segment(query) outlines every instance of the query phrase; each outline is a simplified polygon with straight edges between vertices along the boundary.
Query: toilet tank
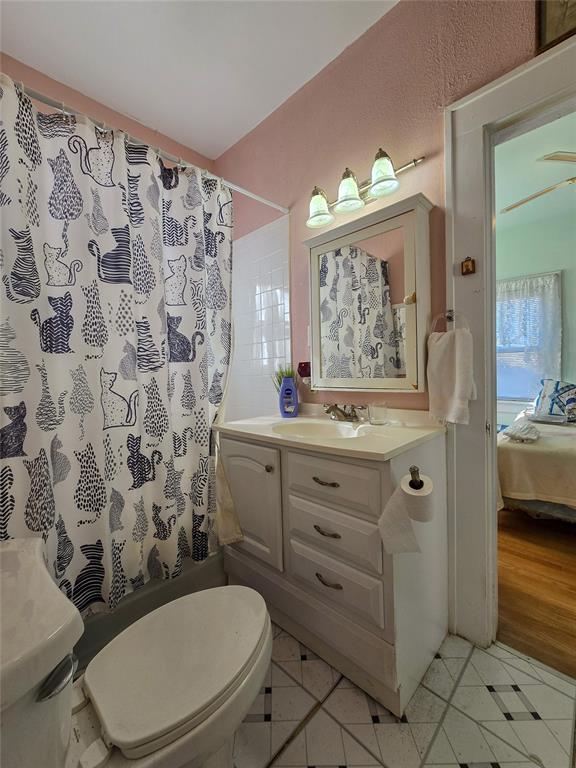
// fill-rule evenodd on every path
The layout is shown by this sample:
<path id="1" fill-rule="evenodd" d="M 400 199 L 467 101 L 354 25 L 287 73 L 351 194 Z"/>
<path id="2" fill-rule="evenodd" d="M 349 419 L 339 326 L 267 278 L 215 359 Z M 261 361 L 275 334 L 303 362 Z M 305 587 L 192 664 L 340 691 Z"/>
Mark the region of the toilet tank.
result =
<path id="1" fill-rule="evenodd" d="M 59 589 L 50 576 L 44 558 L 44 543 L 38 538 L 8 540 L 0 544 L 0 575 L 1 591 L 0 616 L 0 765 L 10 768 L 62 768 L 70 734 L 72 649 L 83 633 L 83 622 L 77 609 Z"/>

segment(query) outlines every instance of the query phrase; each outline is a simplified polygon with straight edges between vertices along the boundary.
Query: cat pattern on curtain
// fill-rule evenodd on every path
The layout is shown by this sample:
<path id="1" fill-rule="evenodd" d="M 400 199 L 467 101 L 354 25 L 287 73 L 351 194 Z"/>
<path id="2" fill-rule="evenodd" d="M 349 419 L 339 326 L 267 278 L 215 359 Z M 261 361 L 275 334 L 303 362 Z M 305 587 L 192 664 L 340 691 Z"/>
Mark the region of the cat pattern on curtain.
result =
<path id="1" fill-rule="evenodd" d="M 40 364 L 36 365 L 41 381 L 41 397 L 36 412 L 36 421 L 41 430 L 47 431 L 51 431 L 55 429 L 63 422 L 65 415 L 65 399 L 68 393 L 68 390 L 61 391 L 57 397 L 57 406 L 52 396 L 49 386 L 47 368 L 44 359 Z"/>
<path id="2" fill-rule="evenodd" d="M 57 536 L 57 542 L 56 559 L 54 562 L 54 573 L 56 578 L 59 579 L 64 575 L 73 558 L 74 552 L 74 547 L 72 542 L 67 533 L 64 521 L 60 514 L 55 524 L 55 528 Z"/>
<path id="3" fill-rule="evenodd" d="M 55 504 L 47 457 L 45 451 L 42 447 L 37 457 L 30 460 L 24 459 L 23 462 L 29 475 L 30 481 L 29 491 L 24 514 L 25 523 L 29 530 L 34 532 L 47 533 L 54 524 L 55 510 Z"/>
<path id="4" fill-rule="evenodd" d="M 2 281 L 5 287 L 7 299 L 17 303 L 29 303 L 40 296 L 40 279 L 35 259 L 32 237 L 29 227 L 25 227 L 23 230 L 9 229 L 10 234 L 14 240 L 16 248 L 16 257 L 10 272 L 2 274 Z"/>
<path id="5" fill-rule="evenodd" d="M 25 178 L 18 179 L 18 201 L 29 222 L 36 227 L 40 226 L 40 217 L 36 197 L 36 193 L 38 189 L 38 185 L 34 182 L 30 171 L 26 170 L 24 173 Z M 20 159 L 20 163 L 24 165 L 26 164 Z"/>
<path id="6" fill-rule="evenodd" d="M 63 580 L 59 585 L 61 589 L 76 606 L 80 612 L 95 604 L 105 602 L 101 592 L 105 574 L 105 569 L 102 562 L 104 553 L 101 539 L 93 544 L 80 545 L 80 550 L 87 562 L 77 576 L 73 587 L 68 579 Z"/>
<path id="7" fill-rule="evenodd" d="M 91 192 L 93 200 L 92 211 L 90 214 L 86 212 L 85 217 L 89 227 L 94 235 L 99 236 L 105 234 L 109 228 L 108 222 L 103 210 L 100 194 L 97 189 L 91 188 Z"/>
<path id="8" fill-rule="evenodd" d="M 321 256 L 319 269 L 322 366 L 323 375 L 328 378 L 354 378 L 395 377 L 404 372 L 403 347 L 400 343 L 400 330 L 395 328 L 395 315 L 390 300 L 390 288 L 387 263 L 354 246 L 346 246 Z M 390 333 L 385 336 L 385 329 L 390 329 Z"/>
<path id="9" fill-rule="evenodd" d="M 48 212 L 54 219 L 67 221 L 76 219 L 81 215 L 83 208 L 83 199 L 79 189 L 75 182 L 70 163 L 65 151 L 61 149 L 55 158 L 47 158 L 54 177 L 53 186 L 48 202 Z"/>
<path id="10" fill-rule="evenodd" d="M 25 421 L 26 415 L 26 406 L 23 400 L 18 405 L 12 406 L 4 406 L 3 410 L 8 422 L 0 430 L 0 458 L 5 459 L 17 457 L 26 455 L 24 448 L 24 443 L 27 432 L 27 426 Z"/>
<path id="11" fill-rule="evenodd" d="M 18 110 L 14 125 L 14 130 L 17 140 L 32 168 L 36 168 L 41 162 L 42 156 L 35 125 L 32 105 L 29 98 L 20 90 L 16 90 L 18 102 Z"/>
<path id="12" fill-rule="evenodd" d="M 89 346 L 99 349 L 99 353 L 89 354 L 85 355 L 87 359 L 93 359 L 100 358 L 104 347 L 108 341 L 108 329 L 102 311 L 100 300 L 100 296 L 96 280 L 92 280 L 89 284 L 80 286 L 84 295 L 86 308 L 81 330 L 84 343 Z"/>
<path id="13" fill-rule="evenodd" d="M 92 239 L 88 242 L 88 249 L 91 255 L 96 259 L 98 268 L 98 276 L 101 281 L 109 283 L 131 283 L 131 255 L 129 225 L 121 227 L 111 227 L 111 233 L 116 243 L 115 247 L 109 251 L 102 254 L 99 246 L 96 240 Z"/>
<path id="14" fill-rule="evenodd" d="M 0 396 L 4 396 L 12 393 L 18 393 L 23 389 L 30 375 L 30 368 L 27 360 L 20 350 L 11 345 L 16 338 L 16 334 L 14 330 L 10 325 L 8 321 L 0 322 L 0 359 L 2 363 L 0 366 Z"/>
<path id="15" fill-rule="evenodd" d="M 110 498 L 109 521 L 110 532 L 112 533 L 123 530 L 124 528 L 122 521 L 122 514 L 125 505 L 124 498 L 116 489 L 112 488 Z"/>
<path id="16" fill-rule="evenodd" d="M 4 180 L 7 176 L 10 169 L 10 163 L 7 148 L 7 138 L 6 131 L 0 128 L 0 207 L 11 204 L 11 198 L 2 188 Z"/>
<path id="17" fill-rule="evenodd" d="M 76 135 L 69 138 L 68 147 L 73 154 L 78 154 L 80 159 L 80 166 L 82 173 L 90 176 L 99 186 L 110 187 L 115 185 L 112 176 L 114 161 L 114 152 L 113 148 L 114 138 L 113 132 L 104 132 L 95 127 L 95 138 L 98 145 L 88 148 L 85 138 Z"/>
<path id="18" fill-rule="evenodd" d="M 54 354 L 66 354 L 72 352 L 69 343 L 74 324 L 74 319 L 71 315 L 72 305 L 72 298 L 68 291 L 63 297 L 53 296 L 48 296 L 48 302 L 55 314 L 41 321 L 38 309 L 33 309 L 29 315 L 38 328 L 41 351 Z"/>
<path id="19" fill-rule="evenodd" d="M 14 482 L 14 478 L 12 470 L 7 464 L 0 469 L 0 541 L 4 541 L 10 538 L 8 528 L 15 505 L 15 500 L 11 490 Z"/>
<path id="20" fill-rule="evenodd" d="M 210 457 L 210 431 L 224 387 L 230 358 L 230 324 L 232 195 L 220 181 L 195 168 L 165 168 L 151 148 L 129 142 L 121 131 L 102 131 L 87 120 L 40 112 L 2 75 L 2 123 L 0 127 L 0 201 L 3 224 L 0 290 L 0 393 L 3 397 L 0 432 L 0 538 L 35 536 L 43 538 L 48 566 L 57 585 L 81 611 L 113 610 L 125 595 L 154 578 L 175 578 L 182 570 L 185 558 L 204 559 L 215 544 L 213 461 Z"/>
<path id="21" fill-rule="evenodd" d="M 36 113 L 36 120 L 39 131 L 42 137 L 50 139 L 69 136 L 75 132 L 76 126 L 76 119 L 75 115 L 57 113 L 51 114 L 46 114 Z"/>
<path id="22" fill-rule="evenodd" d="M 71 468 L 70 462 L 66 455 L 59 450 L 64 446 L 56 434 L 52 439 L 50 446 L 50 452 L 53 482 L 54 487 L 57 483 L 65 481 Z"/>
<path id="23" fill-rule="evenodd" d="M 44 266 L 48 277 L 46 285 L 51 286 L 67 286 L 76 284 L 76 273 L 82 269 L 82 262 L 75 258 L 69 265 L 64 262 L 65 251 L 61 248 L 44 243 L 43 247 L 44 257 Z"/>

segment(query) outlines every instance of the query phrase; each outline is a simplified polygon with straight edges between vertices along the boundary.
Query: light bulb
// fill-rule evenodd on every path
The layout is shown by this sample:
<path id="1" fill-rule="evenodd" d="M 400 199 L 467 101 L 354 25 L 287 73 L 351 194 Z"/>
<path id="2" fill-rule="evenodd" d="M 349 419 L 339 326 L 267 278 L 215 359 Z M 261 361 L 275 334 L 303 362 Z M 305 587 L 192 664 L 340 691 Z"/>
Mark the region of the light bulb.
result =
<path id="1" fill-rule="evenodd" d="M 338 195 L 338 199 L 334 206 L 334 210 L 339 213 L 350 212 L 364 207 L 364 202 L 361 198 L 359 192 L 356 177 L 350 169 L 346 168 L 344 172 L 339 186 Z"/>
<path id="2" fill-rule="evenodd" d="M 307 227 L 312 228 L 319 228 L 328 225 L 334 220 L 334 216 L 330 211 L 326 194 L 323 189 L 315 186 L 312 192 L 309 208 L 309 217 L 306 223 Z"/>
<path id="3" fill-rule="evenodd" d="M 370 196 L 378 198 L 391 194 L 398 189 L 399 183 L 391 160 L 387 153 L 380 148 L 376 155 L 371 174 L 371 185 L 369 189 Z"/>

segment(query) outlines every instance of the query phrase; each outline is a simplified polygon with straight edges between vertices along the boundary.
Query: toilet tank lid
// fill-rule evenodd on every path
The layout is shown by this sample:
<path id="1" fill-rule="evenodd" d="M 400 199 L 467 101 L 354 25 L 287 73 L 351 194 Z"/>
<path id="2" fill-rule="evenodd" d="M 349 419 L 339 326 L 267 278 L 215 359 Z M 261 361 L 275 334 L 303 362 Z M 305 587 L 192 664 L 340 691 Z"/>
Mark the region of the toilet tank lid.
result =
<path id="1" fill-rule="evenodd" d="M 7 540 L 0 545 L 0 580 L 1 584 L 0 629 L 0 706 L 3 710 L 40 684 L 52 670 L 73 648 L 83 631 L 83 622 L 77 609 L 60 590 L 49 574 L 44 558 L 44 542 L 39 538 Z"/>

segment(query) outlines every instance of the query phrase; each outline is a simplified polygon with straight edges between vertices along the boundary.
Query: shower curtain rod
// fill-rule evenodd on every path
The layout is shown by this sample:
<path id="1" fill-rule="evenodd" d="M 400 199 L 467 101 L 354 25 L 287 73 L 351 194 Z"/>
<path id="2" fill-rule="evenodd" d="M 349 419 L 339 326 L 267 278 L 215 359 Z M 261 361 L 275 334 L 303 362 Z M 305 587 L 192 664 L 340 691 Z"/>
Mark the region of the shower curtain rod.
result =
<path id="1" fill-rule="evenodd" d="M 204 173 L 216 179 L 220 179 L 224 185 L 237 192 L 256 201 L 275 209 L 285 214 L 289 214 L 289 209 L 265 198 L 225 179 L 222 179 L 206 169 L 199 169 Z M 83 114 L 71 108 L 67 107 L 63 102 L 58 102 L 42 94 L 27 87 L 22 83 L 17 83 L 17 87 L 29 97 L 46 105 L 56 109 L 64 114 L 79 115 Z M 158 147 L 152 147 L 160 158 L 167 160 L 180 166 L 196 168 L 199 167 L 182 159 L 162 150 Z M 91 117 L 87 116 L 89 120 L 102 129 L 106 129 L 106 124 Z M 125 134 L 135 143 L 146 145 L 146 142 L 130 134 Z"/>

